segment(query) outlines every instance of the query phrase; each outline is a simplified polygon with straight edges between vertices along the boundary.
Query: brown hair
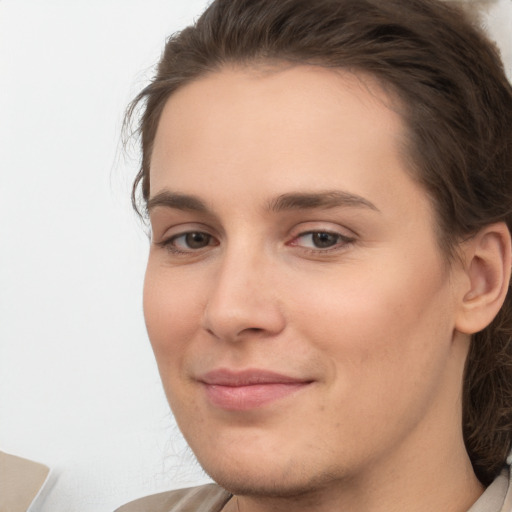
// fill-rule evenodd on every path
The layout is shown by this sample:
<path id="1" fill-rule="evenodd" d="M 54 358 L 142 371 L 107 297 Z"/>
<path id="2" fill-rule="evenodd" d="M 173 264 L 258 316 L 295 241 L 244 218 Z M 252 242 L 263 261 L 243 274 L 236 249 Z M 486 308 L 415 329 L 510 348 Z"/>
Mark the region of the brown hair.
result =
<path id="1" fill-rule="evenodd" d="M 215 0 L 194 25 L 170 37 L 152 82 L 136 97 L 128 112 L 130 117 L 138 106 L 142 106 L 139 129 L 142 149 L 141 167 L 133 186 L 132 200 L 136 210 L 139 186 L 142 191 L 143 207 L 149 196 L 149 172 L 152 146 L 161 112 L 168 97 L 178 88 L 227 64 L 248 65 L 257 61 L 279 61 L 314 64 L 330 68 L 343 68 L 372 75 L 399 98 L 408 132 L 407 150 L 413 173 L 430 195 L 436 208 L 440 244 L 449 256 L 462 238 L 493 222 L 504 221 L 512 228 L 512 88 L 506 77 L 496 49 L 460 10 L 436 0 Z M 512 429 L 512 307 L 510 294 L 493 323 L 473 337 L 466 367 L 463 396 L 463 430 L 466 446 L 476 474 L 485 485 L 491 482 L 501 468 L 511 447 Z"/>

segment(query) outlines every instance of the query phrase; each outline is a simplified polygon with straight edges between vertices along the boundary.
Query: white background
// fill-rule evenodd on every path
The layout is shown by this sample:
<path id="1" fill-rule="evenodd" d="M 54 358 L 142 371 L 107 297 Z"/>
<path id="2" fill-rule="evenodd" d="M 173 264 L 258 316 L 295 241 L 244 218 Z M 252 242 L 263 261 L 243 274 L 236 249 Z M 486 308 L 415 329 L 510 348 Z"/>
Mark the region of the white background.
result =
<path id="1" fill-rule="evenodd" d="M 130 185 L 137 163 L 121 156 L 120 135 L 123 112 L 130 99 L 146 84 L 167 35 L 191 22 L 202 10 L 207 0 L 0 0 L 0 450 L 43 462 L 52 468 L 52 478 L 34 510 L 46 512 L 109 512 L 122 503 L 147 494 L 202 482 L 207 480 L 189 454 L 168 411 L 144 327 L 141 303 L 141 289 L 148 241 L 129 204 Z M 484 18 L 493 37 L 499 41 L 509 73 L 512 77 L 512 0 L 500 0 Z"/>

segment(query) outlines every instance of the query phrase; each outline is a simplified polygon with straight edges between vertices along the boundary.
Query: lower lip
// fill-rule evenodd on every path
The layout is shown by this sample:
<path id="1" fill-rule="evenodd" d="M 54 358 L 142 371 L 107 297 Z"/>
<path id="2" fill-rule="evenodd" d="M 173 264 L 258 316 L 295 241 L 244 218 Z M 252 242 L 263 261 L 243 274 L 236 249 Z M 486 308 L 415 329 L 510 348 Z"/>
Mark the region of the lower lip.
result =
<path id="1" fill-rule="evenodd" d="M 276 383 L 260 384 L 240 386 L 227 386 L 206 384 L 205 387 L 207 396 L 211 403 L 216 406 L 223 409 L 237 411 L 249 410 L 258 408 L 288 396 L 306 387 L 310 383 L 304 382 L 296 383 Z"/>

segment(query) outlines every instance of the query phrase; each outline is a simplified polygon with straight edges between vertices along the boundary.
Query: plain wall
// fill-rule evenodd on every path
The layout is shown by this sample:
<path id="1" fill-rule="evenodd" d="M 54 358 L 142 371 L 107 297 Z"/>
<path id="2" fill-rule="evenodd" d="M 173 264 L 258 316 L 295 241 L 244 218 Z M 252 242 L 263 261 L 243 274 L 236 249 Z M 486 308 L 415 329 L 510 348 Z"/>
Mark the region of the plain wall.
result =
<path id="1" fill-rule="evenodd" d="M 168 35 L 192 21 L 205 5 L 205 0 L 1 0 L 0 5 L 0 450 L 43 462 L 52 468 L 52 477 L 35 510 L 45 512 L 106 512 L 125 502 L 147 494 L 206 481 L 179 434 L 167 406 L 144 327 L 141 302 L 141 291 L 148 241 L 129 204 L 130 183 L 136 171 L 136 162 L 123 158 L 120 143 L 122 116 L 127 103 L 146 83 Z M 499 0 L 484 20 L 501 46 L 510 77 L 512 73 L 512 1 Z"/>
<path id="2" fill-rule="evenodd" d="M 186 452 L 165 400 L 145 330 L 141 302 L 141 290 L 148 243 L 144 229 L 131 210 L 128 197 L 137 162 L 124 159 L 120 142 L 123 113 L 128 102 L 145 84 L 169 34 L 191 22 L 203 8 L 206 0 L 1 0 L 0 9 L 0 450 L 43 462 L 53 469 L 47 498 L 35 509 L 47 512 L 103 512 L 136 497 L 205 480 Z"/>

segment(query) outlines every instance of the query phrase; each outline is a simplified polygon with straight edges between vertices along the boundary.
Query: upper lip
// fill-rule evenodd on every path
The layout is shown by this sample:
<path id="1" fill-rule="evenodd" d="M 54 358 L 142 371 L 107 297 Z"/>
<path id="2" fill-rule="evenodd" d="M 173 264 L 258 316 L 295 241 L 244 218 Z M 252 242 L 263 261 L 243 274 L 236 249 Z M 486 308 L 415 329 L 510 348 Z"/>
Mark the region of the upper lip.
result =
<path id="1" fill-rule="evenodd" d="M 216 369 L 200 376 L 198 380 L 208 385 L 228 386 L 233 387 L 247 386 L 261 384 L 288 384 L 309 383 L 312 379 L 306 379 L 293 377 L 270 371 L 258 369 L 250 369 L 242 370 Z"/>

